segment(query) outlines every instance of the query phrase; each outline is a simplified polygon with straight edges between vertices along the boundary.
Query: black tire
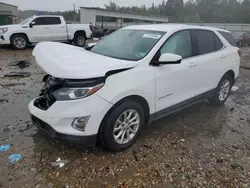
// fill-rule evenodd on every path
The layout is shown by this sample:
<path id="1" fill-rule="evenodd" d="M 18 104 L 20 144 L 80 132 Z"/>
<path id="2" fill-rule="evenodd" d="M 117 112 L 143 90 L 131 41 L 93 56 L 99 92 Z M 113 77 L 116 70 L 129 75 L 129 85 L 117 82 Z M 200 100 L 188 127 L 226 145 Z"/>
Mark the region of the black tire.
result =
<path id="1" fill-rule="evenodd" d="M 114 109 L 109 116 L 103 123 L 99 134 L 100 139 L 103 146 L 110 151 L 114 152 L 118 152 L 126 149 L 132 145 L 136 140 L 137 139 L 142 128 L 144 123 L 144 111 L 142 107 L 139 103 L 130 100 L 126 100 L 121 104 Z M 139 116 L 140 121 L 139 122 L 138 128 L 134 136 L 131 140 L 126 143 L 122 144 L 121 143 L 117 143 L 114 137 L 114 133 L 113 133 L 116 122 L 121 115 L 128 110 L 132 110 L 136 111 Z"/>
<path id="2" fill-rule="evenodd" d="M 27 48 L 29 42 L 28 41 L 27 37 L 25 35 L 21 34 L 17 34 L 11 37 L 11 43 L 12 47 L 18 50 L 22 50 Z"/>
<path id="3" fill-rule="evenodd" d="M 222 105 L 226 102 L 228 98 L 230 93 L 233 86 L 233 79 L 235 79 L 231 76 L 233 75 L 227 74 L 223 76 L 218 85 L 215 91 L 213 96 L 210 100 L 211 103 L 217 105 Z M 225 93 L 224 97 L 220 97 L 220 92 L 222 91 L 223 83 L 224 85 L 227 81 L 230 85 L 229 86 L 229 90 L 226 96 L 226 94 Z"/>
<path id="4" fill-rule="evenodd" d="M 85 46 L 87 39 L 85 35 L 86 34 L 78 33 L 80 34 L 76 34 L 74 38 L 74 43 L 76 46 L 83 47 Z"/>

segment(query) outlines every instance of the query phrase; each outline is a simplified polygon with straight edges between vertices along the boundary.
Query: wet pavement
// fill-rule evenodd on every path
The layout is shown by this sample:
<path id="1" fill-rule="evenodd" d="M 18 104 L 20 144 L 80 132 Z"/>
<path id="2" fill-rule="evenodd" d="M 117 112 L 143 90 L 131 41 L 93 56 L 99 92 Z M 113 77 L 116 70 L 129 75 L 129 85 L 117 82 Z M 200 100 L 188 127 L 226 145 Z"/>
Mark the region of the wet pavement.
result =
<path id="1" fill-rule="evenodd" d="M 105 151 L 100 145 L 95 148 L 86 148 L 80 145 L 75 145 L 51 139 L 36 129 L 31 123 L 27 106 L 30 100 L 38 95 L 43 84 L 42 80 L 44 73 L 36 64 L 32 55 L 32 48 L 22 51 L 18 51 L 5 47 L 0 49 L 0 145 L 10 145 L 10 149 L 0 153 L 0 187 L 34 187 L 38 188 L 89 187 L 162 187 L 170 188 L 175 187 L 210 187 L 223 188 L 250 187 L 250 70 L 246 68 L 241 68 L 237 85 L 240 89 L 232 94 L 226 104 L 220 107 L 212 106 L 206 102 L 189 108 L 146 126 L 138 140 L 130 149 L 120 153 L 112 153 Z M 21 78 L 8 78 L 3 75 L 12 71 L 19 71 L 30 72 L 32 76 Z M 242 53 L 242 66 L 250 68 L 250 48 L 243 48 Z M 27 60 L 31 62 L 31 66 L 24 69 L 8 66 L 8 64 L 18 60 Z M 21 154 L 22 159 L 14 164 L 9 163 L 8 158 L 11 154 Z M 63 167 L 54 167 L 50 164 L 60 158 L 67 161 Z"/>

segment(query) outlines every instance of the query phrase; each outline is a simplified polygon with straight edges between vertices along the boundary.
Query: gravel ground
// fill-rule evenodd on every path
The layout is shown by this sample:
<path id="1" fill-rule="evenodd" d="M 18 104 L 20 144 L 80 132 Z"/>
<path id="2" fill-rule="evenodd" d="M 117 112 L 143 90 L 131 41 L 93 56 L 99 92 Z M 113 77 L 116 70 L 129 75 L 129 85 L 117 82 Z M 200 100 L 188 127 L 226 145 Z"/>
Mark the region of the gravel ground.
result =
<path id="1" fill-rule="evenodd" d="M 37 130 L 31 123 L 27 106 L 30 100 L 39 94 L 42 84 L 41 80 L 44 75 L 43 71 L 37 66 L 32 55 L 32 48 L 22 51 L 16 51 L 8 47 L 0 48 L 0 145 L 11 144 L 10 150 L 0 153 L 0 187 L 34 187 L 38 188 L 89 187 L 120 187 L 124 188 L 131 187 L 155 187 L 178 188 L 182 187 L 249 188 L 250 182 L 250 69 L 241 68 L 237 84 L 240 88 L 237 92 L 233 92 L 225 106 L 216 107 L 204 102 L 167 117 L 145 127 L 137 143 L 127 150 L 120 153 L 109 153 L 100 146 L 96 148 L 85 148 L 80 145 L 75 145 L 51 139 Z M 20 71 L 19 68 L 7 66 L 11 62 L 25 59 L 31 62 L 31 66 L 21 71 L 29 72 L 33 75 L 26 78 L 9 78 L 3 76 L 10 71 Z M 250 68 L 250 48 L 243 48 L 242 53 L 242 66 Z M 15 153 L 22 155 L 23 159 L 12 166 L 8 161 L 8 156 Z M 61 168 L 51 166 L 51 162 L 55 162 L 59 157 L 63 160 L 68 160 L 67 164 Z"/>

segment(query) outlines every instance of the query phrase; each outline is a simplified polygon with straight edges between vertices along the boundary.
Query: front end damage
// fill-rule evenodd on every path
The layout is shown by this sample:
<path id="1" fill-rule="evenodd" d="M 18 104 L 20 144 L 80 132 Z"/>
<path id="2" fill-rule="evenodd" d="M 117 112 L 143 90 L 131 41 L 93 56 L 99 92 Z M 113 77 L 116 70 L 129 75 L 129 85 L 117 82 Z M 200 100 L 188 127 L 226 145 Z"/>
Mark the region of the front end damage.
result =
<path id="1" fill-rule="evenodd" d="M 38 108 L 42 110 L 47 110 L 56 102 L 56 98 L 53 93 L 57 90 L 61 88 L 68 87 L 92 87 L 102 83 L 104 83 L 105 79 L 104 77 L 87 79 L 66 79 L 56 78 L 49 75 L 46 75 L 43 79 L 43 80 L 45 83 L 44 87 L 42 89 L 40 94 L 39 95 L 40 97 L 35 100 L 34 105 Z"/>

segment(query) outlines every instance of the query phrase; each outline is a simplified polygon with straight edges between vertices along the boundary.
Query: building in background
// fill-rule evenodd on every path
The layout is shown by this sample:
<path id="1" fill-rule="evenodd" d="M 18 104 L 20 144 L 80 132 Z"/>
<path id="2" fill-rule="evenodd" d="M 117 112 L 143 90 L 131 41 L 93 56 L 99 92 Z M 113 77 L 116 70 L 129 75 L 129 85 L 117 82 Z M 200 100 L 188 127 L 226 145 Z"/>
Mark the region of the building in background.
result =
<path id="1" fill-rule="evenodd" d="M 141 14 L 135 13 L 131 13 L 116 11 L 111 11 L 99 8 L 83 7 L 81 7 L 80 12 L 80 22 L 84 24 L 88 24 L 90 23 L 95 26 L 107 29 L 116 29 L 130 25 L 141 24 L 145 24 L 164 23 L 168 23 L 168 17 L 157 16 L 153 15 Z"/>
<path id="2" fill-rule="evenodd" d="M 18 7 L 13 5 L 11 5 L 4 3 L 0 2 L 0 25 L 14 24 L 18 23 Z"/>

